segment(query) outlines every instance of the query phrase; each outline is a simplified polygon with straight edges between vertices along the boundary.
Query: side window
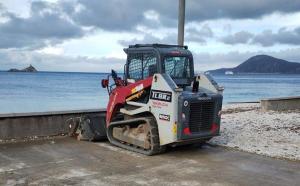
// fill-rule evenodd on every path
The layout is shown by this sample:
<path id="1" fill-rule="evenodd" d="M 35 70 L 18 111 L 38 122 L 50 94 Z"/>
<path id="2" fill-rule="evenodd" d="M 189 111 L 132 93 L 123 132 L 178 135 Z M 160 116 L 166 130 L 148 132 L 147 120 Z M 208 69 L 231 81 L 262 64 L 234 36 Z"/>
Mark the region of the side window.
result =
<path id="1" fill-rule="evenodd" d="M 143 59 L 144 59 L 143 62 L 143 77 L 144 79 L 150 76 L 151 76 L 155 73 L 157 73 L 157 59 L 155 55 L 151 53 L 145 53 Z"/>
<path id="2" fill-rule="evenodd" d="M 154 53 L 145 53 L 143 54 L 130 54 L 128 64 L 128 78 L 137 80 L 144 79 L 148 77 L 154 75 L 152 74 L 157 73 L 157 59 Z"/>
<path id="3" fill-rule="evenodd" d="M 128 74 L 128 78 L 131 79 L 139 80 L 142 79 L 142 65 L 143 55 L 141 54 L 131 54 L 130 58 L 129 56 Z"/>
<path id="4" fill-rule="evenodd" d="M 190 66 L 191 66 L 190 63 L 189 58 L 185 57 L 181 57 L 177 56 L 178 57 L 167 57 L 164 59 L 163 68 L 165 72 L 165 73 L 169 74 L 172 78 L 182 78 L 191 77 Z"/>

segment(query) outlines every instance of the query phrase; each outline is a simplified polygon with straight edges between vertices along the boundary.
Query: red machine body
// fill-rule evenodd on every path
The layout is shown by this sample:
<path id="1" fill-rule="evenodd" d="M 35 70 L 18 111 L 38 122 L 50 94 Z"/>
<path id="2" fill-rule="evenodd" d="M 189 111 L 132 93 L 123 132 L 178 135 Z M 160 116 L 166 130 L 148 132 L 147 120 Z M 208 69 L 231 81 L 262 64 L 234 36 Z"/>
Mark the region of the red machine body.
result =
<path id="1" fill-rule="evenodd" d="M 115 89 L 113 89 L 110 95 L 108 104 L 107 109 L 106 122 L 107 126 L 109 125 L 112 120 L 112 118 L 116 113 L 117 110 L 122 107 L 125 103 L 127 98 L 132 95 L 138 92 L 139 91 L 135 91 L 136 87 L 138 87 L 142 86 L 144 89 L 150 87 L 152 83 L 152 77 L 148 77 L 147 79 L 141 80 L 137 82 L 128 84 L 127 86 L 123 85 L 124 84 L 117 85 Z"/>

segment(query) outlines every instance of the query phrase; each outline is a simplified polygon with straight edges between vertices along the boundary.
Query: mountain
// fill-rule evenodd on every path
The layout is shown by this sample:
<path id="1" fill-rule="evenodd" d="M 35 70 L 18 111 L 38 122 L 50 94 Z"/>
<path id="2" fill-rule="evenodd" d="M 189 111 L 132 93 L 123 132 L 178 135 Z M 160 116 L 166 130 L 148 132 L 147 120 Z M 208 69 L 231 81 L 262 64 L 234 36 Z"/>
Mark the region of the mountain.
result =
<path id="1" fill-rule="evenodd" d="M 257 55 L 250 58 L 241 64 L 234 68 L 224 68 L 208 71 L 209 73 L 216 74 L 223 74 L 227 71 L 231 71 L 234 73 L 272 73 L 293 74 L 300 74 L 300 63 L 290 62 L 270 56 L 266 55 Z"/>
<path id="2" fill-rule="evenodd" d="M 37 70 L 35 68 L 35 66 L 34 68 L 31 64 L 30 66 L 21 70 L 17 69 L 11 69 L 7 71 L 9 72 L 37 72 Z"/>

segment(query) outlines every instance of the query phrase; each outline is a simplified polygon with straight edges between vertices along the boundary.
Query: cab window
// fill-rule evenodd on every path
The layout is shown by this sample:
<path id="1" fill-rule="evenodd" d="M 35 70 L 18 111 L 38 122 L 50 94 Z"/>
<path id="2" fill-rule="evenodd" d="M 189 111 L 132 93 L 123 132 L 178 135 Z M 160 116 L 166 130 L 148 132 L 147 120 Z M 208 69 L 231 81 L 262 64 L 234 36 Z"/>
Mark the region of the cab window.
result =
<path id="1" fill-rule="evenodd" d="M 131 54 L 128 60 L 128 78 L 130 79 L 139 80 L 144 79 L 151 76 L 155 73 L 157 72 L 157 60 L 156 56 L 152 53 L 145 53 L 143 54 Z"/>
<path id="2" fill-rule="evenodd" d="M 189 78 L 191 75 L 191 66 L 190 61 L 188 57 L 180 56 L 172 56 L 170 57 L 165 57 L 163 64 L 163 69 L 165 73 L 170 75 L 173 78 Z"/>
<path id="3" fill-rule="evenodd" d="M 153 76 L 154 73 L 157 73 L 157 59 L 155 55 L 153 54 L 144 54 L 143 59 L 143 77 L 144 79 L 148 77 Z"/>
<path id="4" fill-rule="evenodd" d="M 131 79 L 139 80 L 142 79 L 142 65 L 143 55 L 139 54 L 132 54 L 129 59 L 128 64 L 129 62 L 128 67 L 128 78 Z"/>

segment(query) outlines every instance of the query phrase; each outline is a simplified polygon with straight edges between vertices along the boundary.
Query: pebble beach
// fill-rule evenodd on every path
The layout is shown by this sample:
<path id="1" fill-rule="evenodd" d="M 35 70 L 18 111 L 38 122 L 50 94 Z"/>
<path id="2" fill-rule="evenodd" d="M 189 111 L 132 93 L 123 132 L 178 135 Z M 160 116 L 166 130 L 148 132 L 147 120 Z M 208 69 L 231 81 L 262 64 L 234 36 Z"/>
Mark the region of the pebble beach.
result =
<path id="1" fill-rule="evenodd" d="M 281 112 L 271 111 L 263 112 L 260 108 L 260 104 L 228 104 L 223 107 L 221 126 L 221 135 L 212 139 L 209 144 L 218 145 L 252 153 L 283 159 L 295 160 L 300 161 L 300 110 L 287 111 Z"/>

